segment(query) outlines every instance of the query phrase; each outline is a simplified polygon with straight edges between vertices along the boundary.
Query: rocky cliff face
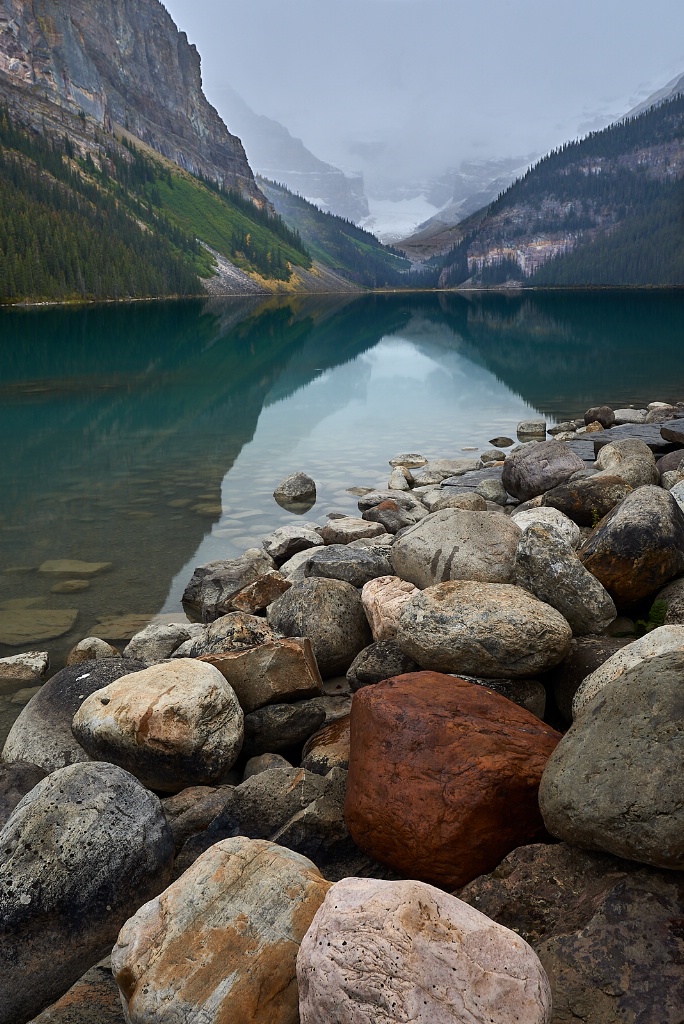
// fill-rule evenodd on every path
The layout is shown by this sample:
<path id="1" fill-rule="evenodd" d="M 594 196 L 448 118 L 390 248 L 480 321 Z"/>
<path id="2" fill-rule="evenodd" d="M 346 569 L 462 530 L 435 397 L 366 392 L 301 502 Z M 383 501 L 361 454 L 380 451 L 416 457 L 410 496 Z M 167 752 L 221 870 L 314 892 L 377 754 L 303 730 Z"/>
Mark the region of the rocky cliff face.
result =
<path id="1" fill-rule="evenodd" d="M 240 139 L 233 136 L 203 94 L 199 54 L 178 29 L 159 0 L 0 0 L 0 87 L 5 95 L 21 96 L 21 105 L 28 114 L 39 107 L 44 120 L 46 104 L 68 115 L 85 113 L 107 131 L 120 126 L 192 173 L 202 174 L 261 200 Z M 60 124 L 59 114 L 50 117 L 56 127 Z"/>

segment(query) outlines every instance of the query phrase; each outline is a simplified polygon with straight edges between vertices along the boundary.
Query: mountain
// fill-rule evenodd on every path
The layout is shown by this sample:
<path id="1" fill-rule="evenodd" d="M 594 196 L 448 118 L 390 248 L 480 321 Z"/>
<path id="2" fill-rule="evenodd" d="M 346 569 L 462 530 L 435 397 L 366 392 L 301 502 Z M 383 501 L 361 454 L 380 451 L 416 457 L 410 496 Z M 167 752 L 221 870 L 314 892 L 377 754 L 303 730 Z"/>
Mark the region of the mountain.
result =
<path id="1" fill-rule="evenodd" d="M 241 141 L 232 135 L 203 94 L 199 53 L 178 30 L 160 0 L 107 0 L 106 4 L 85 0 L 0 0 L 0 102 L 41 129 L 62 133 L 65 115 L 85 115 L 107 133 L 123 128 L 191 173 L 205 176 L 261 201 Z"/>
<path id="2" fill-rule="evenodd" d="M 450 241 L 442 244 L 441 239 L 444 229 L 452 227 L 493 200 L 531 165 L 532 157 L 517 157 L 505 159 L 474 161 L 463 161 L 458 168 L 451 168 L 435 178 L 423 181 L 409 182 L 402 187 L 383 190 L 375 186 L 369 194 L 370 217 L 361 224 L 385 242 L 398 245 L 403 249 L 405 243 L 424 259 L 449 247 Z"/>
<path id="3" fill-rule="evenodd" d="M 232 135 L 202 92 L 199 57 L 158 0 L 111 0 L 88 4 L 83 0 L 0 0 L 0 303 L 157 297 L 169 295 L 230 294 L 356 290 L 351 281 L 315 264 L 297 232 L 289 229 L 258 189 L 240 140 Z"/>
<path id="4" fill-rule="evenodd" d="M 290 191 L 303 197 L 321 209 L 357 223 L 370 214 L 361 175 L 349 176 L 336 167 L 321 160 L 312 153 L 279 122 L 254 112 L 236 91 L 225 87 L 221 91 L 221 108 L 228 122 L 240 137 L 245 147 L 251 167 L 262 177 L 281 183 Z"/>
<path id="5" fill-rule="evenodd" d="M 541 160 L 492 204 L 442 235 L 453 247 L 444 258 L 441 286 L 518 286 L 569 287 L 602 286 L 665 286 L 684 285 L 684 95 L 678 95 L 640 114 L 563 146 Z"/>
<path id="6" fill-rule="evenodd" d="M 660 90 L 654 93 L 639 105 L 630 110 L 626 116 L 627 118 L 636 116 L 654 106 L 683 93 L 684 93 L 684 74 L 676 77 Z"/>
<path id="7" fill-rule="evenodd" d="M 258 177 L 258 184 L 273 207 L 292 231 L 296 232 L 318 265 L 359 286 L 374 288 L 410 288 L 434 286 L 437 282 L 437 272 L 411 273 L 411 264 L 401 253 L 383 244 L 372 234 L 347 220 L 322 211 L 288 190 L 282 185 Z"/>

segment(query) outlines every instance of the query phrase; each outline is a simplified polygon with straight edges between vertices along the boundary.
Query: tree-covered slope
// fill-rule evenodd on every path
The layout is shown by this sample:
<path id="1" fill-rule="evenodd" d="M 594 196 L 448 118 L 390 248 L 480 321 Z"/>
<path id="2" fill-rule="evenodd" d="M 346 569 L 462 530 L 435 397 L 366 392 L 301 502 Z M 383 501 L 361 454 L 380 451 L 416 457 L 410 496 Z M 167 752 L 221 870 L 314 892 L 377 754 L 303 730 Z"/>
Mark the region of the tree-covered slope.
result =
<path id="1" fill-rule="evenodd" d="M 281 185 L 258 177 L 259 187 L 290 229 L 296 230 L 314 259 L 354 283 L 371 288 L 398 288 L 429 287 L 436 284 L 437 274 L 433 271 L 417 274 L 411 272 L 411 264 L 401 253 L 381 243 L 375 236 L 345 219 L 323 211 Z"/>
<path id="2" fill-rule="evenodd" d="M 203 281 L 214 273 L 214 259 L 202 241 L 248 273 L 269 280 L 288 281 L 292 266 L 308 268 L 312 262 L 298 235 L 265 205 L 259 206 L 235 191 L 225 192 L 212 182 L 202 181 L 161 158 L 147 155 L 131 144 L 101 137 L 98 146 L 78 150 L 66 135 L 62 140 L 44 136 L 13 121 L 7 110 L 0 110 L 0 302 L 53 301 L 201 294 Z"/>
<path id="3" fill-rule="evenodd" d="M 454 246 L 445 259 L 441 282 L 444 287 L 469 282 L 486 286 L 518 282 L 542 286 L 684 285 L 684 95 L 550 153 L 487 208 L 460 224 L 453 235 Z"/>

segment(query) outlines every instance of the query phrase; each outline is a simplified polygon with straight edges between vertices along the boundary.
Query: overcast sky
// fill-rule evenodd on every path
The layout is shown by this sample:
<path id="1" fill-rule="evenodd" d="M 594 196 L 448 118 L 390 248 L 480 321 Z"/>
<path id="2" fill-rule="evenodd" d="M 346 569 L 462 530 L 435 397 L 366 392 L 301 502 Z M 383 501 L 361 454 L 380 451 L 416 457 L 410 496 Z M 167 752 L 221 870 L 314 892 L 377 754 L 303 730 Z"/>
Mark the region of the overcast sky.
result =
<path id="1" fill-rule="evenodd" d="M 363 169 L 367 177 L 395 182 L 435 174 L 464 160 L 542 153 L 571 137 L 607 123 L 684 71 L 684 0 L 215 0 L 164 0 L 167 9 L 202 54 L 205 90 L 220 112 L 222 85 L 233 86 L 257 112 L 277 119 L 319 156 L 348 170 Z"/>

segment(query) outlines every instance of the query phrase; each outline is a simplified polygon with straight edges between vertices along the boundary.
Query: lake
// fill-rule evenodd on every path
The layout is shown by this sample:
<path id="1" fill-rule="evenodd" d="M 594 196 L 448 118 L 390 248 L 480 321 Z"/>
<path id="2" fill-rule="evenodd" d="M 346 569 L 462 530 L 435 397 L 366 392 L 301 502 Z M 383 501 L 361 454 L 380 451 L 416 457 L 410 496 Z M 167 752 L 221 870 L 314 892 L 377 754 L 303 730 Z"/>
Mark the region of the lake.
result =
<path id="1" fill-rule="evenodd" d="M 461 457 L 465 448 L 485 449 L 496 434 L 511 434 L 520 419 L 542 415 L 551 423 L 580 414 L 593 404 L 637 404 L 684 399 L 684 298 L 678 294 L 625 292 L 521 295 L 375 295 L 353 299 L 192 301 L 81 308 L 0 311 L 0 421 L 5 448 L 0 505 L 0 637 L 12 640 L 14 623 L 30 623 L 43 610 L 79 613 L 71 631 L 56 639 L 0 645 L 0 658 L 29 649 L 49 650 L 55 668 L 78 638 L 104 632 L 121 641 L 126 629 L 111 620 L 132 614 L 145 618 L 179 612 L 182 592 L 196 564 L 239 553 L 293 517 L 273 501 L 274 486 L 291 471 L 304 470 L 318 481 L 318 502 L 306 518 L 322 522 L 330 511 L 355 513 L 356 501 L 348 487 L 387 485 L 389 459 L 400 451 L 418 451 L 428 456 Z M 80 592 L 54 593 L 53 588 L 71 577 L 40 572 L 41 565 L 57 558 L 112 563 Z"/>

